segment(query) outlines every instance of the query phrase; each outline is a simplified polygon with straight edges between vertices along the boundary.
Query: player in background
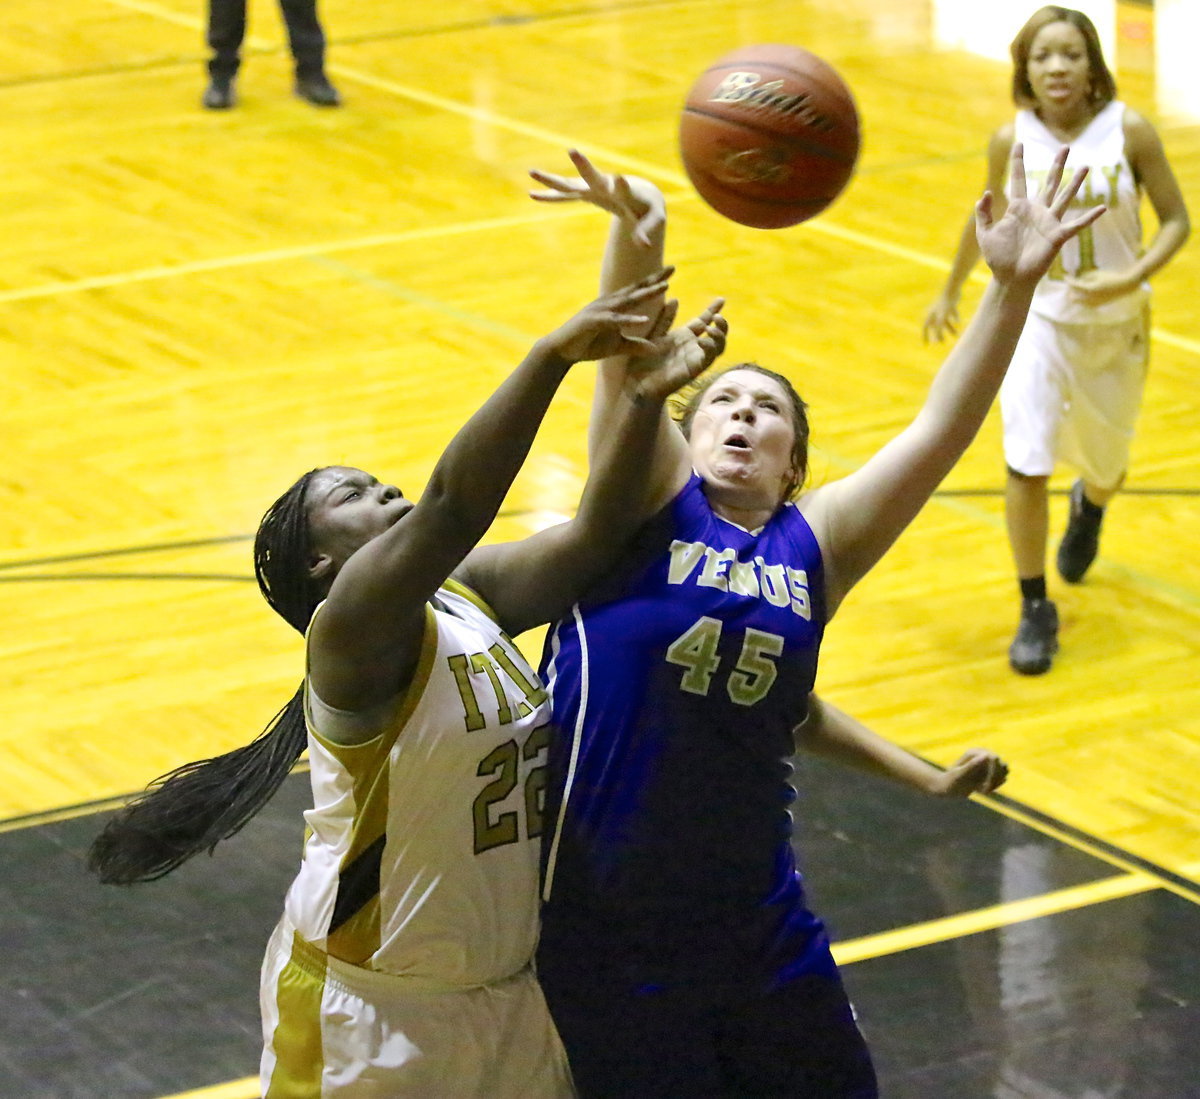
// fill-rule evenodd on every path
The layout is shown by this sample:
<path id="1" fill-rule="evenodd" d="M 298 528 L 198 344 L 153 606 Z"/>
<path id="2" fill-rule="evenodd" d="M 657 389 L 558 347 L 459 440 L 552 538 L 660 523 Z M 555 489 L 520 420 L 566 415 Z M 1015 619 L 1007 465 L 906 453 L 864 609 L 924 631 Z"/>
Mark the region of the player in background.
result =
<path id="1" fill-rule="evenodd" d="M 1062 144 L 1072 147 L 1068 167 L 1090 167 L 1089 177 L 1075 204 L 1079 208 L 1107 207 L 1108 214 L 1070 241 L 1037 287 L 1027 322 L 1000 393 L 1006 475 L 1006 525 L 1022 598 L 1019 625 L 1008 654 L 1013 670 L 1026 676 L 1048 672 L 1058 647 L 1058 610 L 1047 594 L 1045 558 L 1049 527 L 1048 481 L 1060 459 L 1079 471 L 1070 493 L 1069 521 L 1057 552 L 1057 571 L 1066 582 L 1080 583 L 1097 555 L 1104 510 L 1125 480 L 1136 418 L 1141 405 L 1148 364 L 1150 278 L 1180 250 L 1191 231 L 1186 205 L 1155 128 L 1146 118 L 1116 98 L 1116 83 L 1104 60 L 1096 29 L 1086 15 L 1073 9 L 1047 5 L 1031 16 L 1012 43 L 1015 120 L 994 132 L 988 148 L 987 186 L 1002 213 L 1006 202 L 1006 170 L 1014 143 L 1022 144 L 1029 179 L 1043 179 Z M 964 228 L 946 284 L 924 319 L 924 338 L 940 340 L 956 330 L 960 292 L 980 253 L 971 221 Z M 1160 224 L 1149 245 L 1143 249 L 1139 207 L 1144 193 Z"/>

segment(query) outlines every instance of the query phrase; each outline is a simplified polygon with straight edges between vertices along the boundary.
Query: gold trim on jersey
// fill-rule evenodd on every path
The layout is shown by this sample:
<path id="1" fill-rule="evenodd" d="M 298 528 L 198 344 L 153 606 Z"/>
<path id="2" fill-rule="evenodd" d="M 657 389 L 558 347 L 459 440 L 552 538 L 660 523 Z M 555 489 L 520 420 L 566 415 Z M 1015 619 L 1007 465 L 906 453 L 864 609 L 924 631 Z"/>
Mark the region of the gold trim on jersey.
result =
<path id="1" fill-rule="evenodd" d="M 323 1048 L 321 1025 L 326 970 L 324 954 L 294 932 L 290 958 L 280 973 L 275 992 L 278 1020 L 272 1040 L 277 1059 L 264 1099 L 311 1099 L 322 1094 Z"/>
<path id="2" fill-rule="evenodd" d="M 499 617 L 487 602 L 471 588 L 456 580 L 448 578 L 440 587 L 468 600 L 491 619 L 495 623 L 499 625 Z"/>
<path id="3" fill-rule="evenodd" d="M 340 862 L 339 877 L 368 849 L 385 837 L 389 803 L 390 756 L 396 741 L 421 699 L 428 683 L 438 647 L 438 633 L 434 609 L 426 605 L 422 641 L 416 669 L 399 706 L 380 735 L 362 744 L 346 745 L 334 743 L 313 728 L 306 698 L 306 715 L 309 719 L 309 734 L 344 768 L 351 778 L 353 802 L 356 808 L 350 843 Z M 381 946 L 380 899 L 377 892 L 342 924 L 327 935 L 326 944 L 329 955 L 353 964 L 360 964 L 377 952 Z"/>

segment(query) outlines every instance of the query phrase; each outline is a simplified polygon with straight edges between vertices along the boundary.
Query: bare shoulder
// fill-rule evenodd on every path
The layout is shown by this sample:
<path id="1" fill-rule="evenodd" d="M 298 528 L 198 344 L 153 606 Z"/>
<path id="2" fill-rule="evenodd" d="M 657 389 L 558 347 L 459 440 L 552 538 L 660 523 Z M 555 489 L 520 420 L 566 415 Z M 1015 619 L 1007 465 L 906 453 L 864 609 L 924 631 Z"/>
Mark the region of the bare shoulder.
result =
<path id="1" fill-rule="evenodd" d="M 1122 123 L 1127 155 L 1135 164 L 1138 157 L 1148 154 L 1153 155 L 1161 155 L 1162 147 L 1161 140 L 1155 127 L 1144 115 L 1132 108 L 1127 106 L 1124 113 Z"/>
<path id="2" fill-rule="evenodd" d="M 836 486 L 841 482 L 839 481 L 830 482 L 805 492 L 796 499 L 795 506 L 812 530 L 822 551 L 823 557 L 828 557 L 832 548 L 830 543 L 831 521 L 837 495 Z"/>
<path id="3" fill-rule="evenodd" d="M 1015 121 L 1009 120 L 994 131 L 989 141 L 989 152 L 1001 148 L 1006 152 L 1010 149 L 1015 139 Z"/>
<path id="4" fill-rule="evenodd" d="M 1015 140 L 1015 124 L 1010 121 L 994 131 L 989 141 L 987 153 L 987 188 L 992 191 L 995 197 L 1004 198 L 1002 193 L 1013 144 Z"/>

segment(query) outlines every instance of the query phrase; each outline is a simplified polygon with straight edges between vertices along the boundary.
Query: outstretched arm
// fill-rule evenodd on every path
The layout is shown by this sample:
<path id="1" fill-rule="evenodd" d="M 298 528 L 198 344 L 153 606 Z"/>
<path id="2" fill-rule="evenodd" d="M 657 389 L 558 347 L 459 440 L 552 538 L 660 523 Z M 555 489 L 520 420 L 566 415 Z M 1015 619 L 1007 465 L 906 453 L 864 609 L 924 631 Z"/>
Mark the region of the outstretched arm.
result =
<path id="1" fill-rule="evenodd" d="M 309 644 L 311 680 L 319 696 L 332 706 L 356 712 L 391 697 L 407 684 L 420 648 L 425 603 L 487 530 L 524 459 L 555 391 L 572 364 L 637 347 L 652 349 L 645 339 L 625 334 L 628 327 L 645 323 L 644 304 L 661 298 L 670 272 L 662 271 L 636 285 L 592 302 L 556 331 L 538 341 L 520 365 L 455 436 L 439 460 L 418 503 L 389 528 L 352 553 L 334 580 L 323 610 L 313 621 Z"/>
<path id="2" fill-rule="evenodd" d="M 638 177 L 600 172 L 579 150 L 568 151 L 578 176 L 571 177 L 535 170 L 529 174 L 546 188 L 531 194 L 535 200 L 546 202 L 585 201 L 613 215 L 601 269 L 600 287 L 602 293 L 642 278 L 663 265 L 666 229 L 665 199 L 657 185 Z M 645 505 L 649 514 L 672 498 L 685 483 L 690 470 L 686 444 L 665 407 L 660 413 L 658 433 L 652 456 L 643 473 L 647 486 Z M 621 355 L 600 362 L 589 425 L 589 456 L 592 461 L 603 441 L 611 435 L 630 365 L 628 356 Z"/>
<path id="3" fill-rule="evenodd" d="M 982 749 L 970 749 L 952 766 L 945 770 L 936 767 L 875 733 L 855 718 L 814 694 L 810 698 L 809 717 L 796 731 L 796 747 L 845 766 L 887 778 L 927 794 L 951 797 L 966 797 L 973 793 L 991 793 L 1007 780 L 1008 766 L 995 753 Z"/>
<path id="4" fill-rule="evenodd" d="M 992 194 L 986 193 L 977 205 L 976 219 L 980 248 L 994 276 L 972 321 L 936 375 L 924 404 L 912 424 L 852 474 L 802 496 L 799 506 L 816 534 L 825 560 L 827 598 L 830 616 L 853 585 L 873 566 L 915 516 L 976 435 L 999 388 L 1025 322 L 1035 286 L 1063 244 L 1104 212 L 1104 207 L 1093 208 L 1071 220 L 1063 219 L 1086 174 L 1081 169 L 1067 186 L 1060 186 L 1067 150 L 1060 150 L 1042 192 L 1035 198 L 1026 197 L 1021 145 L 1013 147 L 1013 197 L 1003 218 L 992 219 Z"/>
<path id="5" fill-rule="evenodd" d="M 629 379 L 616 395 L 609 429 L 599 442 L 576 517 L 518 542 L 477 547 L 454 575 L 487 599 L 507 631 L 515 634 L 560 617 L 595 583 L 619 562 L 630 538 L 642 522 L 649 493 L 646 472 L 653 458 L 660 418 L 666 397 L 704 371 L 724 350 L 727 329 L 719 299 L 692 321 L 668 332 L 678 304 L 669 301 L 648 337 L 656 351 L 629 360 Z"/>

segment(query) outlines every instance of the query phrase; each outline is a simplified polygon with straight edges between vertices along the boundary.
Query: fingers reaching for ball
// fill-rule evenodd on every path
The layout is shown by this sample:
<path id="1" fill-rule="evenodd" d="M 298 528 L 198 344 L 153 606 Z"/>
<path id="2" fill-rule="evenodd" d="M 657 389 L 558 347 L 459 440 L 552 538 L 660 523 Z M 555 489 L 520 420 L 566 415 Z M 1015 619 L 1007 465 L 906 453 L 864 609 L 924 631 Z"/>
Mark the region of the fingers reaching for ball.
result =
<path id="1" fill-rule="evenodd" d="M 529 193 L 535 201 L 552 202 L 585 201 L 618 217 L 628 225 L 633 239 L 644 247 L 651 247 L 664 233 L 666 220 L 664 199 L 658 187 L 649 181 L 638 177 L 601 172 L 580 150 L 570 149 L 568 154 L 578 174 L 575 178 L 535 169 L 530 170 L 530 176 L 547 189 Z"/>

